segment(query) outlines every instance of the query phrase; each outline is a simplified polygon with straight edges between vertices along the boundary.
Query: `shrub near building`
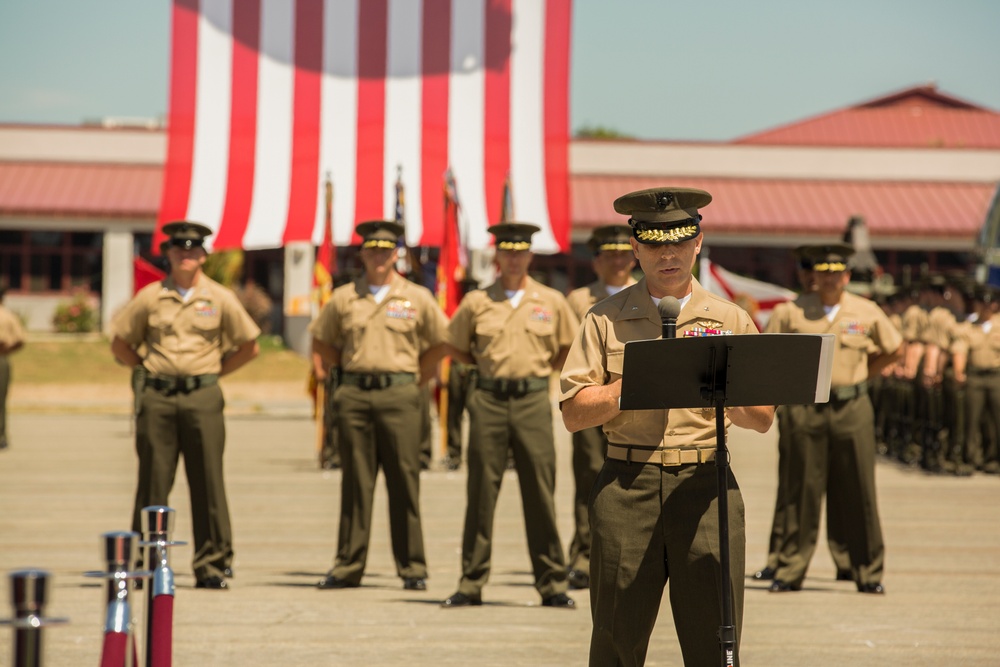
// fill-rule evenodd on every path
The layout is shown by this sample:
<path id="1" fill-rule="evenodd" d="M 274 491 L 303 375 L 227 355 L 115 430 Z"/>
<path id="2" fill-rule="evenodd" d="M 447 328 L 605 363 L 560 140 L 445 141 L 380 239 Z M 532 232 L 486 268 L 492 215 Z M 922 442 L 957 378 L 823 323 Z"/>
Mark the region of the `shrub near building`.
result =
<path id="1" fill-rule="evenodd" d="M 55 331 L 59 333 L 86 333 L 96 331 L 98 322 L 98 315 L 95 305 L 87 292 L 83 290 L 73 292 L 69 301 L 60 303 L 56 308 L 53 318 L 53 326 Z"/>

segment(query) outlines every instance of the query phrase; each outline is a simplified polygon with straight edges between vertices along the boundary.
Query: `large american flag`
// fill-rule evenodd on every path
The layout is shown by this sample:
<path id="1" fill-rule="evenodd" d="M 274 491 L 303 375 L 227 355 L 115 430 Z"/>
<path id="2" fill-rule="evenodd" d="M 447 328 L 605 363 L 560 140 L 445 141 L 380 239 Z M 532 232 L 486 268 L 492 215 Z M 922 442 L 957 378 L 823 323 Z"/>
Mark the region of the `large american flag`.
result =
<path id="1" fill-rule="evenodd" d="M 568 106 L 571 0 L 173 0 L 168 153 L 158 229 L 168 220 L 192 219 L 215 229 L 214 248 L 275 248 L 297 240 L 322 244 L 324 221 L 324 175 L 330 173 L 333 185 L 333 241 L 338 245 L 352 243 L 355 224 L 366 219 L 393 218 L 397 169 L 407 192 L 407 244 L 439 247 L 444 231 L 443 178 L 449 167 L 461 192 L 471 250 L 490 245 L 486 228 L 500 218 L 505 177 L 509 172 L 517 218 L 543 227 L 532 241 L 536 252 L 565 251 L 569 246 L 568 157 Z"/>

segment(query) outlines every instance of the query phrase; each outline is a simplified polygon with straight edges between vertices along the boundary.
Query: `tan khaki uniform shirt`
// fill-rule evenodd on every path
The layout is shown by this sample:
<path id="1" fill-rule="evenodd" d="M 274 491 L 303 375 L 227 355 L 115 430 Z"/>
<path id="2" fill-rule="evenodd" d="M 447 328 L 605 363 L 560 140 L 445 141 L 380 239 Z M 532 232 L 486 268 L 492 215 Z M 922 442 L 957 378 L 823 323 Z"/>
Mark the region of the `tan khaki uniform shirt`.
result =
<path id="1" fill-rule="evenodd" d="M 309 329 L 314 338 L 339 350 L 341 355 L 341 370 L 355 373 L 419 373 L 419 359 L 428 348 L 447 342 L 447 320 L 431 292 L 394 272 L 390 276 L 389 291 L 381 303 L 376 303 L 365 277 L 336 289 L 316 319 L 310 324 Z"/>
<path id="2" fill-rule="evenodd" d="M 220 373 L 223 357 L 245 343 L 256 339 L 261 333 L 234 293 L 201 273 L 186 302 L 170 277 L 145 287 L 112 319 L 111 332 L 135 348 L 145 342 L 148 352 L 143 363 L 153 375 L 176 376 L 189 376 Z"/>
<path id="3" fill-rule="evenodd" d="M 928 325 L 921 340 L 926 344 L 934 345 L 946 351 L 950 348 L 957 325 L 956 319 L 952 313 L 946 308 L 938 306 L 932 309 L 928 315 Z"/>
<path id="4" fill-rule="evenodd" d="M 968 322 L 961 323 L 956 331 L 956 336 L 951 348 L 952 354 L 967 354 L 967 367 L 979 369 L 993 369 L 1000 368 L 1000 314 L 990 317 L 991 328 L 988 333 L 979 324 Z"/>
<path id="5" fill-rule="evenodd" d="M 25 335 L 22 325 L 18 317 L 5 307 L 0 306 L 0 342 L 6 349 L 10 349 L 19 343 L 23 343 Z"/>
<path id="6" fill-rule="evenodd" d="M 516 309 L 507 298 L 502 284 L 497 282 L 482 290 L 473 291 L 464 297 L 449 326 L 451 344 L 460 351 L 470 353 L 476 361 L 480 377 L 493 378 L 522 379 L 532 377 L 548 377 L 553 373 L 552 361 L 563 347 L 569 346 L 579 324 L 566 299 L 560 292 L 528 278 L 521 301 Z"/>
<path id="7" fill-rule="evenodd" d="M 585 387 L 609 384 L 620 378 L 622 373 L 625 342 L 661 338 L 662 322 L 659 312 L 648 291 L 646 279 L 642 278 L 638 283 L 595 305 L 586 316 L 571 348 L 561 376 L 561 402 L 573 397 Z M 716 441 L 715 408 L 685 409 L 624 411 L 603 425 L 608 441 L 614 444 L 672 448 L 714 448 Z M 677 320 L 677 336 L 681 337 L 692 328 L 713 329 L 740 334 L 756 334 L 757 330 L 752 318 L 740 307 L 707 291 L 693 278 L 690 300 L 682 308 Z"/>
<path id="8" fill-rule="evenodd" d="M 836 334 L 837 344 L 834 349 L 831 387 L 855 385 L 867 379 L 869 354 L 893 354 L 904 340 L 885 314 L 873 301 L 844 291 L 841 297 L 838 311 L 832 321 L 828 320 L 818 294 L 812 293 L 801 296 L 781 308 L 775 308 L 766 328 L 767 333 L 791 333 Z"/>
<path id="9" fill-rule="evenodd" d="M 918 342 L 922 340 L 924 332 L 928 325 L 928 316 L 926 311 L 918 305 L 915 304 L 908 307 L 904 312 L 902 316 L 902 327 L 901 331 L 903 338 L 906 342 Z"/>
<path id="10" fill-rule="evenodd" d="M 587 312 L 595 304 L 611 296 L 606 284 L 602 280 L 598 280 L 588 285 L 574 290 L 567 296 L 567 300 L 571 308 L 576 315 L 578 320 L 582 321 Z M 629 277 L 626 287 L 635 284 L 634 280 Z"/>

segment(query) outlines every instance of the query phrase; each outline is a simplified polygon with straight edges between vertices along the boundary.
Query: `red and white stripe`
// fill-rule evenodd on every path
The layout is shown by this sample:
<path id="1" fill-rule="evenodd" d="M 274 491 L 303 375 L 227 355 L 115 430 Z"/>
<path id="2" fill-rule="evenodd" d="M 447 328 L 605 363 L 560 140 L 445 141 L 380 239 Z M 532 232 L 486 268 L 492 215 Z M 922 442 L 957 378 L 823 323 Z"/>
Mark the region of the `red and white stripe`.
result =
<path id="1" fill-rule="evenodd" d="M 334 243 L 350 244 L 355 224 L 369 218 L 393 218 L 396 171 L 400 165 L 407 198 L 407 244 L 440 246 L 444 230 L 443 175 L 450 166 L 460 193 L 471 249 L 484 248 L 491 242 L 485 228 L 499 220 L 504 178 L 510 172 L 516 218 L 542 227 L 533 244 L 537 252 L 568 250 L 570 229 L 568 191 L 568 106 L 571 0 L 174 0 L 168 153 L 159 224 L 176 219 L 196 220 L 214 229 L 213 247 L 272 248 L 296 241 L 322 242 L 324 218 L 323 180 L 328 172 L 333 180 Z"/>
<path id="2" fill-rule="evenodd" d="M 700 259 L 699 274 L 699 281 L 706 290 L 736 303 L 747 309 L 761 331 L 767 325 L 773 309 L 777 304 L 797 298 L 797 293 L 780 286 L 735 274 L 708 259 L 705 252 Z"/>

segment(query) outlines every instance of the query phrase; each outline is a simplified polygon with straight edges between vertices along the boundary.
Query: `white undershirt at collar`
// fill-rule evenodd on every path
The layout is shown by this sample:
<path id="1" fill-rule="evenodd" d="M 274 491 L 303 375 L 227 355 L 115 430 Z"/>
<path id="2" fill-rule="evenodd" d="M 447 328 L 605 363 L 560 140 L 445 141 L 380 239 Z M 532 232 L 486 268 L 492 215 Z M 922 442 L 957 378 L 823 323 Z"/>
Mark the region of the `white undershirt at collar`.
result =
<path id="1" fill-rule="evenodd" d="M 512 307 L 517 308 L 524 295 L 524 289 L 518 290 L 505 290 L 506 297 L 511 303 Z"/>
<path id="2" fill-rule="evenodd" d="M 388 293 L 391 285 L 387 283 L 380 286 L 375 286 L 369 285 L 369 289 L 376 303 L 379 304 L 384 300 Z"/>

